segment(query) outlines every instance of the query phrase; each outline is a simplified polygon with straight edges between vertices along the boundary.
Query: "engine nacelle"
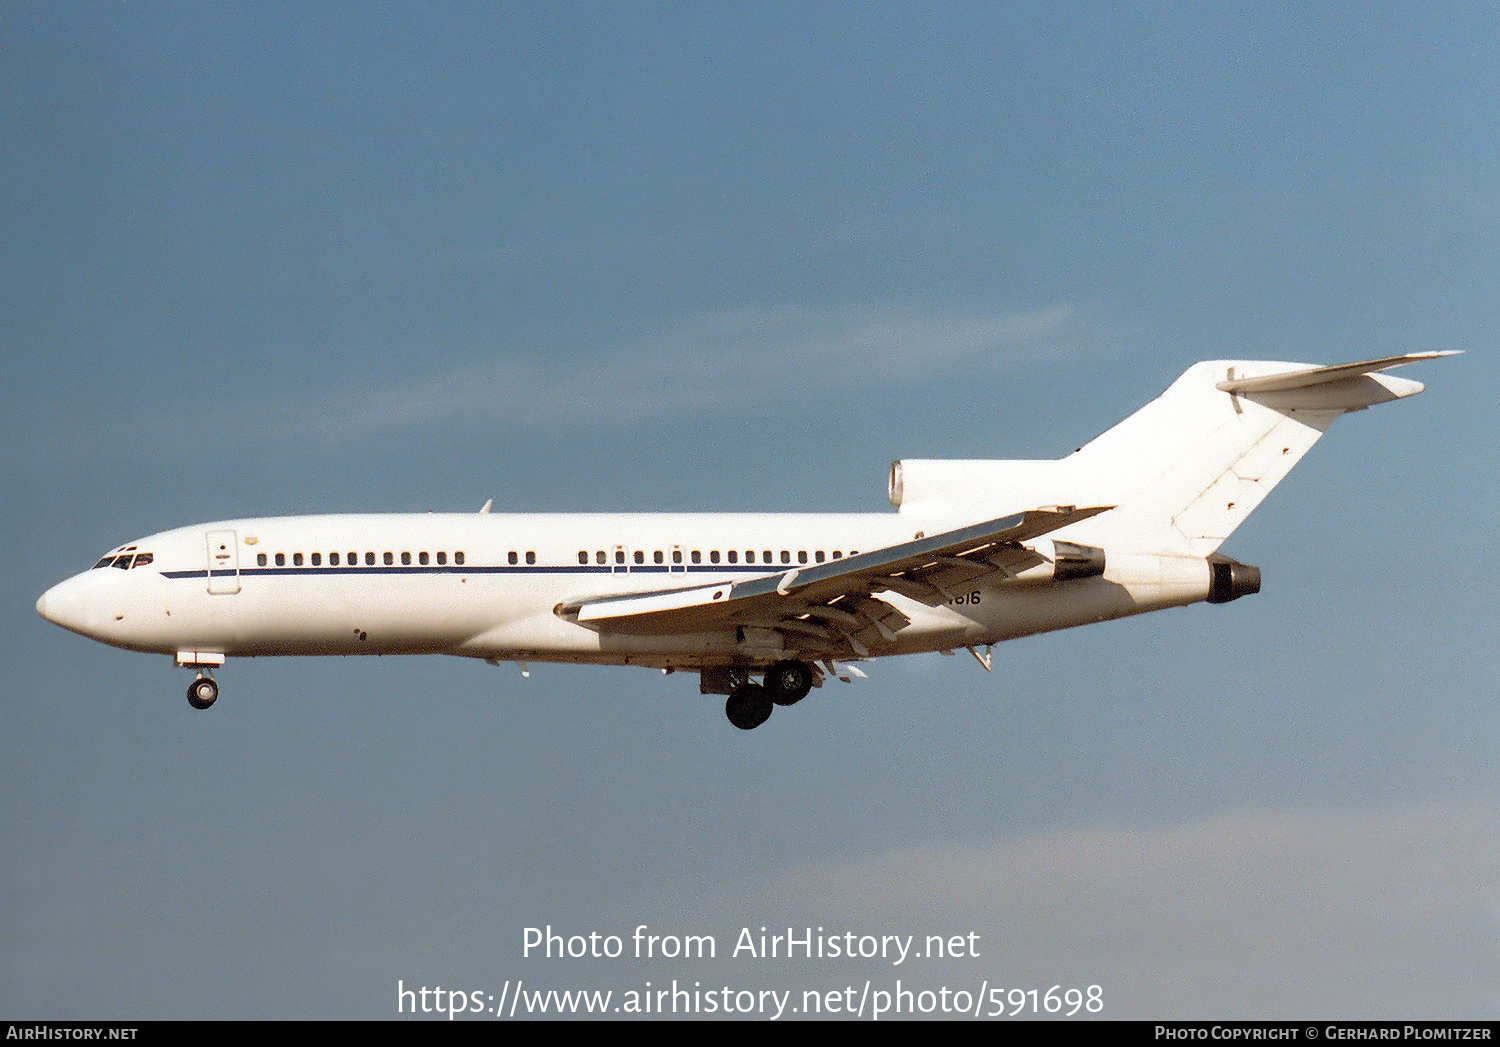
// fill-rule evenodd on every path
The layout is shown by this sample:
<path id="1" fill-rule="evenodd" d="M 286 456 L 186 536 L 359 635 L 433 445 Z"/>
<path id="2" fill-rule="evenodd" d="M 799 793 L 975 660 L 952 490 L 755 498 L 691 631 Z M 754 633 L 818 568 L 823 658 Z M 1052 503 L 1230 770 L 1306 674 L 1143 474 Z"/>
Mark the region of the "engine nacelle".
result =
<path id="1" fill-rule="evenodd" d="M 1082 499 L 1083 491 L 1074 492 L 1075 485 L 1065 483 L 1058 462 L 1014 460 L 900 460 L 891 463 L 888 481 L 888 499 L 901 512 L 947 514 L 991 511 L 993 516 L 1044 505 L 1093 504 Z"/>
<path id="2" fill-rule="evenodd" d="M 1208 557 L 1210 572 L 1210 586 L 1207 602 L 1218 604 L 1226 603 L 1245 595 L 1258 593 L 1261 588 L 1261 573 L 1258 567 L 1247 565 L 1217 553 Z"/>
<path id="3" fill-rule="evenodd" d="M 1013 568 L 1008 580 L 1012 583 L 1048 583 L 1103 576 L 1106 568 L 1106 554 L 1102 548 L 1066 541 L 1043 538 L 1025 543 L 1025 548 L 1034 555 L 1032 565 L 1018 570 Z"/>
<path id="4" fill-rule="evenodd" d="M 1057 540 L 1052 543 L 1054 548 L 1053 565 L 1053 580 L 1058 581 L 1102 576 L 1105 571 L 1106 561 L 1105 552 L 1102 548 Z"/>

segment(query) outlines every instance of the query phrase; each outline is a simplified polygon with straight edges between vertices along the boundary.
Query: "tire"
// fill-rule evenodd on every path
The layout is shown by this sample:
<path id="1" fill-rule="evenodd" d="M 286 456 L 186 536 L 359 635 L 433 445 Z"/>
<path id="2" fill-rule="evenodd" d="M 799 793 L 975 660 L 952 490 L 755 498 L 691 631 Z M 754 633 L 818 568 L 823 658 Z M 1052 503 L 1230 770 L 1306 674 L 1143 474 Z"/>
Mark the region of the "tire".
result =
<path id="1" fill-rule="evenodd" d="M 738 729 L 748 731 L 758 727 L 768 719 L 774 707 L 770 694 L 763 687 L 752 684 L 745 684 L 736 688 L 729 696 L 725 705 L 725 713 L 731 723 Z"/>
<path id="2" fill-rule="evenodd" d="M 187 700 L 194 709 L 205 710 L 212 706 L 217 699 L 219 690 L 216 681 L 208 677 L 197 677 L 189 687 L 187 693 Z"/>
<path id="3" fill-rule="evenodd" d="M 775 663 L 765 674 L 765 688 L 774 703 L 783 706 L 791 706 L 802 700 L 811 690 L 814 678 L 812 668 L 805 662 L 792 660 Z"/>

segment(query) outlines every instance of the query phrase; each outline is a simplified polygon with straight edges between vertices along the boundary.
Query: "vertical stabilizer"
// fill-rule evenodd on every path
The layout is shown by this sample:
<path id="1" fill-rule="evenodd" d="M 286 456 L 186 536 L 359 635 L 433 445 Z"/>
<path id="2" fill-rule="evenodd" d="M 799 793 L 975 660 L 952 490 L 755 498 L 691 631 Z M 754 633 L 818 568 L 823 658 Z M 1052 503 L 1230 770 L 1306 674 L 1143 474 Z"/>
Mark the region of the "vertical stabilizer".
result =
<path id="1" fill-rule="evenodd" d="M 1419 393 L 1424 387 L 1418 382 L 1377 373 L 1381 369 L 1442 355 L 1433 352 L 1330 367 L 1258 361 L 1210 361 L 1193 366 L 1160 397 L 1061 463 L 1079 484 L 1099 483 L 1111 489 L 1116 510 L 1097 521 L 1098 529 L 1139 548 L 1179 555 L 1208 556 L 1241 524 L 1341 414 Z"/>
<path id="2" fill-rule="evenodd" d="M 1060 531 L 1058 537 L 1108 548 L 1124 545 L 1141 552 L 1206 558 L 1233 532 L 1341 414 L 1419 393 L 1423 384 L 1378 372 L 1450 353 L 1421 353 L 1334 366 L 1261 361 L 1209 361 L 1195 364 L 1157 398 L 1068 457 L 1055 461 L 906 461 L 892 466 L 891 499 L 903 512 L 996 514 L 1047 505 L 1114 505 L 1114 510 Z"/>

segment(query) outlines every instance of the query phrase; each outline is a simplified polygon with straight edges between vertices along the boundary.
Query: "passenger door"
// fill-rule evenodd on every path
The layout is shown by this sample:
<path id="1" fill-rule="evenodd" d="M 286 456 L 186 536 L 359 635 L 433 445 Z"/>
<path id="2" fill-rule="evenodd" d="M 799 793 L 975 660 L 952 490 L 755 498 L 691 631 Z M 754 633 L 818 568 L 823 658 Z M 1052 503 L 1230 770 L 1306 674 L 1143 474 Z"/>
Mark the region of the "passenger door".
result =
<path id="1" fill-rule="evenodd" d="M 237 533 L 233 530 L 218 530 L 206 532 L 207 585 L 209 594 L 236 594 L 241 590 L 237 546 Z"/>

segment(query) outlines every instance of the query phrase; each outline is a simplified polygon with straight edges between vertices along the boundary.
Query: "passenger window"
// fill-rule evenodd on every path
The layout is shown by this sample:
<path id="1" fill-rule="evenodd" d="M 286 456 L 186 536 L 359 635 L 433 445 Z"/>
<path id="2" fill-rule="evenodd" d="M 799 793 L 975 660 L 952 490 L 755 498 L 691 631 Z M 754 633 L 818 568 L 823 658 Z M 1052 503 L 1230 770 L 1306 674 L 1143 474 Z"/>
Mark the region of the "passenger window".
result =
<path id="1" fill-rule="evenodd" d="M 702 561 L 702 556 L 701 551 L 693 550 L 691 553 L 691 561 L 695 564 L 700 564 Z"/>
<path id="2" fill-rule="evenodd" d="M 303 562 L 303 554 L 299 552 L 293 554 L 293 566 L 302 566 Z"/>
<path id="3" fill-rule="evenodd" d="M 447 561 L 447 555 L 445 551 L 439 551 L 436 555 L 436 561 L 438 565 L 446 565 Z"/>
<path id="4" fill-rule="evenodd" d="M 332 566 L 338 566 L 340 562 L 340 554 L 337 552 L 333 552 L 329 554 L 329 564 Z"/>
<path id="5" fill-rule="evenodd" d="M 745 554 L 745 563 L 755 563 L 755 554 L 754 550 L 747 550 Z"/>
<path id="6" fill-rule="evenodd" d="M 720 554 L 718 550 L 712 550 L 710 553 L 710 562 L 716 564 L 720 562 Z"/>
<path id="7" fill-rule="evenodd" d="M 825 554 L 823 550 L 817 550 L 815 553 L 815 559 L 817 563 L 823 563 L 825 560 Z"/>
<path id="8" fill-rule="evenodd" d="M 681 549 L 674 549 L 672 553 L 672 562 L 675 564 L 681 564 L 683 561 Z"/>
<path id="9" fill-rule="evenodd" d="M 312 566 L 321 566 L 322 562 L 322 557 L 320 553 L 313 553 L 310 557 L 310 562 Z"/>
<path id="10" fill-rule="evenodd" d="M 394 562 L 393 552 L 387 551 L 383 555 L 383 561 L 384 565 L 392 565 Z"/>
<path id="11" fill-rule="evenodd" d="M 636 564 L 644 564 L 644 550 L 635 550 L 633 554 L 633 559 Z"/>
<path id="12" fill-rule="evenodd" d="M 737 557 L 738 555 L 737 550 L 729 550 L 727 553 L 727 559 L 729 563 L 737 563 Z"/>
<path id="13" fill-rule="evenodd" d="M 534 551 L 527 551 L 525 557 L 527 565 L 534 565 L 536 562 L 536 555 Z"/>
<path id="14" fill-rule="evenodd" d="M 588 556 L 587 551 L 581 550 L 578 555 L 580 564 L 585 566 L 588 562 Z"/>
<path id="15" fill-rule="evenodd" d="M 463 551 L 456 551 L 454 554 L 454 563 L 457 565 L 463 565 L 465 562 L 465 555 Z"/>
<path id="16" fill-rule="evenodd" d="M 773 552 L 767 549 L 764 553 L 764 562 L 769 563 L 773 562 Z M 788 562 L 785 553 L 783 553 L 783 562 Z"/>
<path id="17" fill-rule="evenodd" d="M 285 556 L 282 552 L 275 554 L 275 563 L 277 567 L 285 566 Z"/>
<path id="18" fill-rule="evenodd" d="M 606 554 L 604 550 L 599 550 L 596 554 L 596 562 L 599 564 L 606 564 Z"/>
<path id="19" fill-rule="evenodd" d="M 625 564 L 625 555 L 623 550 L 616 550 L 615 559 L 616 564 Z"/>
<path id="20" fill-rule="evenodd" d="M 508 563 L 515 566 L 518 562 L 518 555 L 516 551 L 510 551 L 508 554 Z"/>
<path id="21" fill-rule="evenodd" d="M 808 561 L 808 555 L 806 550 L 798 550 L 798 564 L 806 564 Z"/>
<path id="22" fill-rule="evenodd" d="M 653 553 L 653 559 L 654 563 L 659 565 L 664 563 L 664 553 L 660 550 L 658 550 Z"/>
<path id="23" fill-rule="evenodd" d="M 836 560 L 842 558 L 842 553 L 835 549 L 832 553 L 832 558 Z"/>
<path id="24" fill-rule="evenodd" d="M 257 562 L 258 566 L 266 566 L 268 561 L 267 553 L 259 553 L 257 556 Z"/>
<path id="25" fill-rule="evenodd" d="M 411 565 L 411 555 L 409 551 L 403 551 L 401 555 L 401 563 L 404 565 Z"/>
<path id="26" fill-rule="evenodd" d="M 349 566 L 357 566 L 358 562 L 358 556 L 357 552 L 352 551 L 347 554 L 346 562 Z"/>
<path id="27" fill-rule="evenodd" d="M 376 559 L 376 554 L 372 551 L 367 551 L 365 555 L 365 561 L 366 565 L 371 566 L 375 565 Z"/>
<path id="28" fill-rule="evenodd" d="M 429 561 L 429 555 L 425 550 L 418 553 L 418 561 L 420 565 L 427 565 Z"/>

